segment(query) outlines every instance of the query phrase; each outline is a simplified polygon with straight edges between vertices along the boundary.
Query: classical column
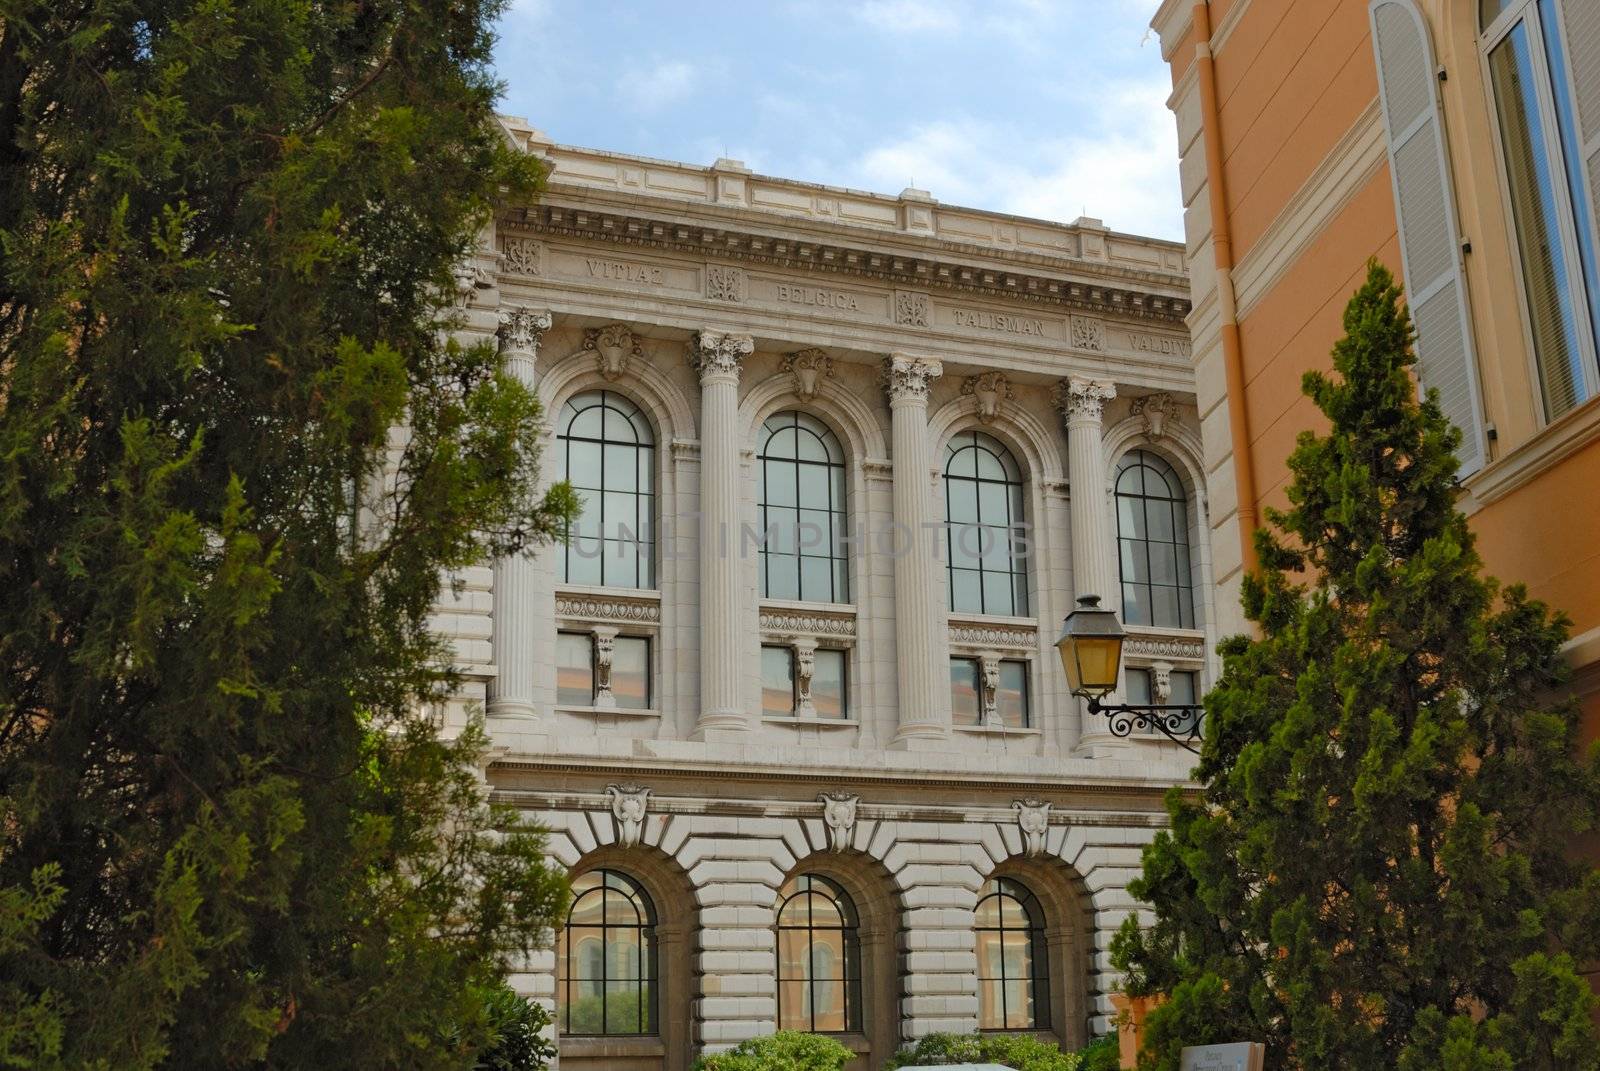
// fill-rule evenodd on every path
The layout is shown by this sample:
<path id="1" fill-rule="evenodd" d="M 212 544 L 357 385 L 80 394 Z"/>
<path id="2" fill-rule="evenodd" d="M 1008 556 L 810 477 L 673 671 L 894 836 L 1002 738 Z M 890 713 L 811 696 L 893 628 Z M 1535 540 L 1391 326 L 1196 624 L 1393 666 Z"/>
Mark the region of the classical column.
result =
<path id="1" fill-rule="evenodd" d="M 537 564 L 529 553 L 500 557 L 494 567 L 492 648 L 497 671 L 488 702 L 488 713 L 493 716 L 536 717 L 534 672 L 540 622 L 535 603 Z M 551 312 L 518 307 L 500 312 L 499 341 L 505 370 L 532 391 L 536 385 L 536 360 L 540 339 L 552 324 Z"/>
<path id="2" fill-rule="evenodd" d="M 911 748 L 947 737 L 948 729 L 935 696 L 940 685 L 948 680 L 948 667 L 938 665 L 936 623 L 945 615 L 946 607 L 934 552 L 935 516 L 930 496 L 930 473 L 933 466 L 928 424 L 928 399 L 932 381 L 943 372 L 939 361 L 891 353 L 883 368 L 892 416 L 893 510 L 896 532 L 894 552 L 895 608 L 899 725 L 892 747 Z"/>
<path id="3" fill-rule="evenodd" d="M 1057 398 L 1066 419 L 1068 445 L 1071 536 L 1075 594 L 1079 597 L 1091 594 L 1101 596 L 1102 606 L 1121 612 L 1121 596 L 1112 531 L 1103 440 L 1102 417 L 1104 403 L 1116 396 L 1114 383 L 1073 376 L 1058 386 Z"/>
<path id="4" fill-rule="evenodd" d="M 691 340 L 690 360 L 701 376 L 700 620 L 701 710 L 695 736 L 702 740 L 724 731 L 745 731 L 750 727 L 740 697 L 741 604 L 737 556 L 740 507 L 740 444 L 737 426 L 739 376 L 743 359 L 753 351 L 752 337 L 701 330 Z"/>

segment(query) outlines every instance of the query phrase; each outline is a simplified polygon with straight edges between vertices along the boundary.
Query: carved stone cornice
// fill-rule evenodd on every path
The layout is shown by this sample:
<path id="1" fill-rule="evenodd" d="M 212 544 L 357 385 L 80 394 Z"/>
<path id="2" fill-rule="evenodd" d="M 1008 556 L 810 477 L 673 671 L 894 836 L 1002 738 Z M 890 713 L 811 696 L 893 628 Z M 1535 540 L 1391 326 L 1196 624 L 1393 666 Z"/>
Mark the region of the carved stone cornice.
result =
<path id="1" fill-rule="evenodd" d="M 753 351 L 754 345 L 752 336 L 710 331 L 699 331 L 692 337 L 689 354 L 690 364 L 699 372 L 702 384 L 722 378 L 737 383 L 743 360 Z"/>
<path id="2" fill-rule="evenodd" d="M 926 406 L 931 387 L 932 381 L 942 375 L 942 364 L 935 359 L 914 357 L 896 353 L 886 358 L 882 367 L 882 377 L 891 406 L 899 404 L 918 404 Z"/>
<path id="3" fill-rule="evenodd" d="M 825 350 L 814 348 L 807 348 L 788 354 L 783 359 L 782 370 L 794 376 L 794 392 L 800 399 L 808 401 L 815 397 L 820 380 L 834 376 L 834 362 Z"/>
<path id="4" fill-rule="evenodd" d="M 759 627 L 763 635 L 778 637 L 810 636 L 837 639 L 854 639 L 857 631 L 856 615 L 853 610 L 832 611 L 817 609 L 794 609 L 766 606 L 760 610 Z"/>
<path id="5" fill-rule="evenodd" d="M 1055 402 L 1069 421 L 1083 420 L 1097 422 L 1102 419 L 1104 403 L 1116 397 L 1116 386 L 1108 381 L 1099 381 L 1075 376 L 1058 383 L 1055 393 Z"/>
<path id="6" fill-rule="evenodd" d="M 1010 650 L 1033 650 L 1037 648 L 1038 632 L 1037 627 L 1025 625 L 952 620 L 948 625 L 950 645 L 968 648 L 998 648 Z"/>
<path id="7" fill-rule="evenodd" d="M 556 616 L 562 618 L 616 622 L 631 624 L 659 624 L 662 617 L 659 598 L 618 594 L 594 595 L 572 592 L 558 592 L 556 596 Z"/>
<path id="8" fill-rule="evenodd" d="M 567 206 L 547 202 L 521 209 L 503 221 L 503 228 L 687 254 L 702 262 L 706 249 L 715 247 L 718 257 L 780 268 L 811 270 L 973 295 L 986 296 L 1182 327 L 1192 304 L 1188 297 L 1156 292 L 1155 287 L 1184 287 L 1187 280 L 1174 273 L 1028 254 L 1025 265 L 998 270 L 991 266 L 994 250 L 971 247 L 959 241 L 916 239 L 917 251 L 898 254 L 871 247 L 760 233 L 727 226 L 724 220 L 697 225 L 646 211 Z M 896 322 L 920 326 L 921 304 L 909 296 L 903 307 L 897 301 Z M 1090 273 L 1106 281 L 1090 282 L 1063 276 Z"/>
<path id="9" fill-rule="evenodd" d="M 536 310 L 523 306 L 500 310 L 498 331 L 501 353 L 536 354 L 539 342 L 545 332 L 549 330 L 553 322 L 552 314 L 547 310 Z"/>
<path id="10" fill-rule="evenodd" d="M 1204 639 L 1176 636 L 1129 632 L 1124 642 L 1124 654 L 1131 657 L 1153 659 L 1173 659 L 1185 661 L 1204 662 L 1206 655 Z"/>
<path id="11" fill-rule="evenodd" d="M 999 371 L 992 371 L 973 376 L 969 376 L 963 381 L 961 395 L 974 397 L 979 405 L 977 414 L 981 423 L 990 424 L 997 416 L 1002 403 L 1013 398 L 1014 392 L 1005 374 Z"/>

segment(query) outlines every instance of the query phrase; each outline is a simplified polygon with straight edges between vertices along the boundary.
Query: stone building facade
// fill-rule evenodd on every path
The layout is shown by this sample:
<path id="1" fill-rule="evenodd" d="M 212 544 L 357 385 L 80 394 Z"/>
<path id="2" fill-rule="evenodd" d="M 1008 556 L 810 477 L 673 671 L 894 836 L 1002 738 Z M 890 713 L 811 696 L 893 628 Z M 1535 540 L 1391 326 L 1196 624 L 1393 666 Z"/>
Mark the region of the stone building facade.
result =
<path id="1" fill-rule="evenodd" d="M 937 1030 L 1028 1029 L 1075 1045 L 1109 1029 L 1110 937 L 1135 906 L 1125 890 L 1189 756 L 1163 739 L 1114 736 L 1068 694 L 1053 642 L 1077 595 L 1100 594 L 1128 617 L 1127 689 L 1138 696 L 1198 693 L 1210 678 L 1215 637 L 1204 484 L 1187 335 L 1188 284 L 1182 246 L 1111 232 L 1090 218 L 1066 225 L 948 207 L 913 189 L 895 198 L 756 176 L 732 160 L 703 168 L 554 145 L 519 121 L 506 120 L 507 136 L 554 167 L 545 196 L 496 219 L 465 282 L 466 338 L 498 337 L 508 368 L 539 391 L 548 417 L 547 478 L 571 478 L 586 502 L 570 542 L 462 574 L 437 615 L 468 682 L 445 716 L 457 722 L 481 707 L 492 735 L 491 790 L 547 827 L 551 857 L 574 876 L 575 906 L 553 949 L 535 957 L 515 984 L 556 1009 L 563 1068 L 686 1068 L 694 1057 L 785 1026 L 837 1033 L 872 1068 L 905 1041 Z"/>

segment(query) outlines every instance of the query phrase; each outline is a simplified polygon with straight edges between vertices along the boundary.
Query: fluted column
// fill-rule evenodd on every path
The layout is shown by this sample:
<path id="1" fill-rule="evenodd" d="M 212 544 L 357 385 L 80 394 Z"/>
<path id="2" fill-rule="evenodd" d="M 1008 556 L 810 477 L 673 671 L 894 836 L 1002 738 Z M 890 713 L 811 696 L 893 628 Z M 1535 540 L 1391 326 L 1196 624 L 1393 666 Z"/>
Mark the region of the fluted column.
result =
<path id="1" fill-rule="evenodd" d="M 695 736 L 704 740 L 724 732 L 749 730 L 749 722 L 740 697 L 741 606 L 737 556 L 740 507 L 740 445 L 737 427 L 739 377 L 743 360 L 754 350 L 752 337 L 703 331 L 693 337 L 689 356 L 701 379 L 700 621 L 701 710 Z"/>
<path id="2" fill-rule="evenodd" d="M 1091 594 L 1101 596 L 1102 606 L 1121 612 L 1121 593 L 1112 534 L 1102 422 L 1103 404 L 1117 395 L 1113 383 L 1072 376 L 1058 387 L 1057 398 L 1065 417 L 1068 443 L 1071 536 L 1075 594 L 1079 597 Z"/>
<path id="3" fill-rule="evenodd" d="M 930 492 L 932 452 L 928 426 L 928 399 L 932 383 L 943 371 L 939 361 L 893 353 L 885 362 L 884 373 L 892 417 L 893 510 L 896 529 L 894 571 L 899 726 L 892 747 L 912 748 L 947 737 L 949 729 L 936 697 L 938 688 L 948 680 L 948 667 L 937 665 L 936 625 L 946 613 L 934 552 L 934 514 Z"/>
<path id="4" fill-rule="evenodd" d="M 497 671 L 489 696 L 488 713 L 495 717 L 535 717 L 535 653 L 538 647 L 539 616 L 535 604 L 537 565 L 530 554 L 515 554 L 497 559 L 494 569 L 492 648 Z M 518 307 L 500 312 L 499 341 L 505 371 L 532 391 L 536 386 L 536 360 L 540 340 L 552 323 L 551 312 Z"/>

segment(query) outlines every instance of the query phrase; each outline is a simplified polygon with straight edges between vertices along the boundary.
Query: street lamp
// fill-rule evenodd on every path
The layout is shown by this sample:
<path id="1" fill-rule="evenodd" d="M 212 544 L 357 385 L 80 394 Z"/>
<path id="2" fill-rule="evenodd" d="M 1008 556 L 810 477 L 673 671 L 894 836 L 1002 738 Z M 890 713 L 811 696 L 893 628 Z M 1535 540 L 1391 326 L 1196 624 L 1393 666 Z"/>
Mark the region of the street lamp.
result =
<path id="1" fill-rule="evenodd" d="M 1117 737 L 1128 737 L 1135 727 L 1145 730 L 1153 729 L 1198 755 L 1194 742 L 1199 739 L 1204 710 L 1199 704 L 1104 704 L 1101 699 L 1117 689 L 1124 633 L 1113 611 L 1101 608 L 1099 595 L 1086 595 L 1078 598 L 1078 607 L 1067 616 L 1057 646 L 1072 694 L 1087 700 L 1090 715 L 1107 714 L 1110 731 Z"/>

